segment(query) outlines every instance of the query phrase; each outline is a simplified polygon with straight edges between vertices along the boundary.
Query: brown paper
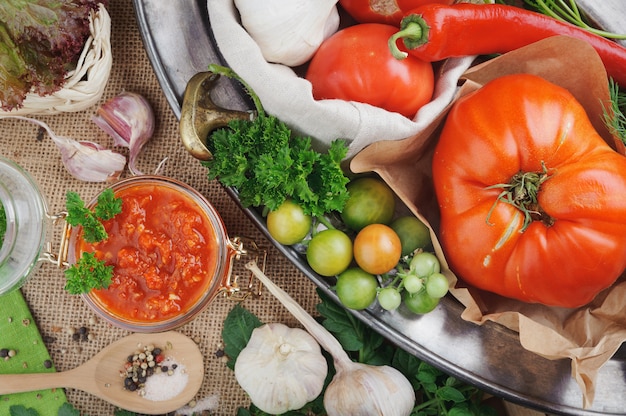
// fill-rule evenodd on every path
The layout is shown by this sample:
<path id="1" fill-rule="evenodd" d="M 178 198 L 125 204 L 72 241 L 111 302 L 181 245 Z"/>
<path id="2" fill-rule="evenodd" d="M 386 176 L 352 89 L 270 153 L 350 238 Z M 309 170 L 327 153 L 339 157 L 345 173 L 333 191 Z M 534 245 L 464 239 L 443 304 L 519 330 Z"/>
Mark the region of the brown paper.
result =
<path id="1" fill-rule="evenodd" d="M 602 293 L 590 304 L 577 309 L 565 309 L 521 302 L 466 286 L 449 270 L 437 238 L 438 224 L 438 210 L 432 182 L 431 166 L 432 154 L 443 122 L 451 104 L 426 130 L 419 134 L 399 141 L 383 141 L 372 144 L 354 157 L 350 166 L 355 173 L 375 171 L 388 183 L 412 212 L 429 225 L 435 248 L 446 274 L 454 286 L 450 293 L 465 306 L 461 318 L 479 324 L 491 320 L 518 332 L 521 345 L 526 349 L 549 359 L 570 358 L 572 375 L 580 386 L 583 396 L 583 407 L 587 407 L 593 402 L 597 372 L 612 356 L 626 338 L 626 283 L 623 278 Z M 600 135 L 613 147 L 624 154 L 624 147 L 605 127 L 603 116 L 605 108 L 610 108 L 607 75 L 601 60 L 593 48 L 584 42 L 570 38 L 559 36 L 544 40 L 475 66 L 465 73 L 456 99 L 479 88 L 488 81 L 501 76 L 516 73 L 532 73 L 569 90 L 583 106 Z"/>

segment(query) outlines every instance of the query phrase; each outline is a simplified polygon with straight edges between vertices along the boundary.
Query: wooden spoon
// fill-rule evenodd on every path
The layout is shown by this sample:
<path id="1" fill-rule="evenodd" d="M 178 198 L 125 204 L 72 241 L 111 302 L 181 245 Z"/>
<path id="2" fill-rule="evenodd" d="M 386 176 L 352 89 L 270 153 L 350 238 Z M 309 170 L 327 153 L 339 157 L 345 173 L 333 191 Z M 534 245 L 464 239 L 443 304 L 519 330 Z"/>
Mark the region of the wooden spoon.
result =
<path id="1" fill-rule="evenodd" d="M 174 331 L 159 333 L 136 333 L 113 342 L 88 361 L 78 367 L 68 371 L 51 373 L 13 374 L 0 375 L 0 395 L 53 388 L 74 388 L 90 393 L 125 410 L 146 414 L 162 414 L 176 410 L 190 402 L 199 390 L 204 376 L 203 357 L 196 343 L 189 337 Z M 137 393 L 124 389 L 124 377 L 119 376 L 129 355 L 149 344 L 163 349 L 165 357 L 171 357 L 173 361 L 184 367 L 187 375 L 187 383 L 182 392 L 173 397 L 162 400 L 149 399 L 141 396 Z"/>

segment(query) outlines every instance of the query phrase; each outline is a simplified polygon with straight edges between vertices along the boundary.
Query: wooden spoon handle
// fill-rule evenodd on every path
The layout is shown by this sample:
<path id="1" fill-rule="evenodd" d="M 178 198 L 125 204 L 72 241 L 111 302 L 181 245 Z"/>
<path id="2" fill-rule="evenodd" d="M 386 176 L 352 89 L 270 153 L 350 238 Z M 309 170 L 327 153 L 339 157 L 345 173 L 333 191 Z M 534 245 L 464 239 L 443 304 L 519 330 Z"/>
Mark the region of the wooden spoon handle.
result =
<path id="1" fill-rule="evenodd" d="M 20 374 L 4 374 L 0 375 L 0 395 L 41 390 L 53 388 L 63 388 L 65 387 L 80 388 L 73 376 L 70 370 L 65 372 L 38 373 Z"/>

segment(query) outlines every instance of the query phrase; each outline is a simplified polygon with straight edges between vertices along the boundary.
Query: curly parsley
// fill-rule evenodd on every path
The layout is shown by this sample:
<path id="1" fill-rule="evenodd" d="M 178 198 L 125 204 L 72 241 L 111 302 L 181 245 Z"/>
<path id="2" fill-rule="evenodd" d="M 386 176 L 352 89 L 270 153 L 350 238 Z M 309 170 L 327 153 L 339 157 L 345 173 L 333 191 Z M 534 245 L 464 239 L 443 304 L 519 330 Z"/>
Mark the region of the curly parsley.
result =
<path id="1" fill-rule="evenodd" d="M 348 198 L 346 186 L 349 180 L 345 175 L 340 165 L 348 150 L 345 140 L 333 140 L 327 153 L 316 152 L 312 147 L 311 138 L 294 135 L 287 125 L 275 117 L 267 114 L 263 110 L 257 96 L 232 70 L 216 65 L 208 67 L 212 72 L 239 80 L 247 89 L 257 107 L 257 116 L 253 121 L 241 120 L 233 120 L 228 124 L 228 128 L 216 130 L 211 134 L 208 146 L 213 155 L 213 159 L 202 163 L 209 169 L 209 179 L 219 179 L 223 185 L 237 188 L 241 204 L 245 207 L 263 205 L 270 210 L 275 210 L 288 198 L 300 205 L 306 213 L 319 217 L 329 212 L 342 210 Z"/>
<path id="2" fill-rule="evenodd" d="M 83 239 L 89 243 L 95 243 L 107 239 L 108 235 L 102 221 L 109 220 L 122 211 L 122 200 L 114 195 L 113 190 L 109 188 L 101 193 L 93 210 L 86 207 L 85 203 L 76 192 L 67 192 L 66 197 L 66 208 L 67 212 L 66 221 L 73 226 L 83 226 Z M 86 293 L 94 289 L 106 288 L 110 285 L 113 274 L 113 266 L 107 266 L 104 261 L 97 259 L 94 253 L 85 252 L 76 263 L 69 267 L 65 272 L 66 282 L 65 289 L 72 294 Z"/>

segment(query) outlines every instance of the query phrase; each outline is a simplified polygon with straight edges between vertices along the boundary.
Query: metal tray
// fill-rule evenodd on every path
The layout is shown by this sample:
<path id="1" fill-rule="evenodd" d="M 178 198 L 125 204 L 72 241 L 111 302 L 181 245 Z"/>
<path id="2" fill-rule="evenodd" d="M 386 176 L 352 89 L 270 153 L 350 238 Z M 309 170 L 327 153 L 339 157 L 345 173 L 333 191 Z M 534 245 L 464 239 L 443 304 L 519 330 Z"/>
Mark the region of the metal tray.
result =
<path id="1" fill-rule="evenodd" d="M 496 324 L 488 323 L 480 327 L 459 318 L 463 307 L 452 298 L 445 298 L 433 312 L 423 316 L 406 316 L 399 312 L 390 313 L 372 309 L 354 314 L 382 335 L 419 358 L 462 380 L 509 401 L 553 414 L 576 415 L 626 415 L 626 401 L 622 398 L 626 388 L 626 348 L 620 349 L 598 374 L 598 386 L 593 406 L 582 410 L 582 396 L 578 386 L 570 375 L 570 360 L 551 361 L 523 349 L 516 333 Z M 165 95 L 174 113 L 179 119 L 183 92 L 188 80 L 195 74 L 206 70 L 208 63 L 224 63 L 214 43 L 206 9 L 206 0 L 133 0 L 136 14 L 146 51 Z M 618 24 L 619 9 L 626 9 L 626 3 L 620 0 L 586 1 L 579 0 L 579 5 L 591 11 L 593 16 L 608 29 Z M 221 80 L 212 98 L 222 106 L 237 109 L 250 108 L 239 88 L 227 80 Z M 328 282 L 313 272 L 293 248 L 277 245 L 278 249 L 321 289 L 332 296 Z M 269 237 L 263 218 L 256 210 L 245 209 L 246 214 Z M 227 189 L 232 198 L 238 200 L 236 191 Z"/>

